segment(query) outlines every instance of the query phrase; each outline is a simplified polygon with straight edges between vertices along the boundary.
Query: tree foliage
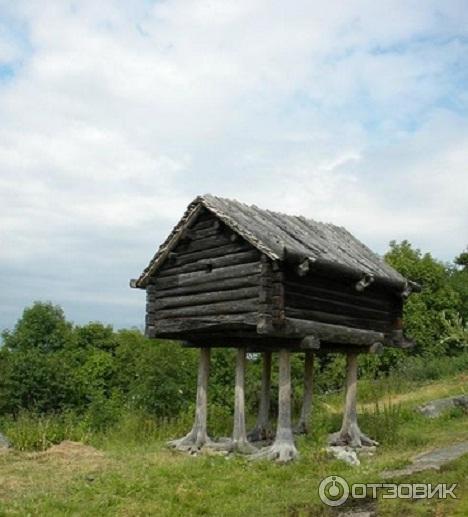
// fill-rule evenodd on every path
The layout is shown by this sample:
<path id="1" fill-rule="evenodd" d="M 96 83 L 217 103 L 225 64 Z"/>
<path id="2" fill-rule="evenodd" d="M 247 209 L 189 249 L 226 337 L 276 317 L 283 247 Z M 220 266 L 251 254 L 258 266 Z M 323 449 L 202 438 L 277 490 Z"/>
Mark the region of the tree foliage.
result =
<path id="1" fill-rule="evenodd" d="M 50 352 L 59 350 L 63 348 L 72 341 L 72 324 L 66 321 L 64 313 L 61 307 L 54 305 L 49 302 L 35 302 L 32 306 L 25 309 L 22 316 L 18 321 L 13 332 L 4 331 L 2 335 L 4 342 L 4 346 L 12 350 L 19 350 L 34 349 L 46 352 Z"/>
<path id="2" fill-rule="evenodd" d="M 416 343 L 413 354 L 440 354 L 453 352 L 453 348 L 448 346 L 444 339 L 447 335 L 446 318 L 454 319 L 459 316 L 463 304 L 460 294 L 451 281 L 453 273 L 453 268 L 433 258 L 429 252 L 424 254 L 418 249 L 413 248 L 407 240 L 400 243 L 393 241 L 390 244 L 390 249 L 385 256 L 385 260 L 407 278 L 420 284 L 422 288 L 421 293 L 412 293 L 404 307 L 404 318 L 406 334 Z"/>

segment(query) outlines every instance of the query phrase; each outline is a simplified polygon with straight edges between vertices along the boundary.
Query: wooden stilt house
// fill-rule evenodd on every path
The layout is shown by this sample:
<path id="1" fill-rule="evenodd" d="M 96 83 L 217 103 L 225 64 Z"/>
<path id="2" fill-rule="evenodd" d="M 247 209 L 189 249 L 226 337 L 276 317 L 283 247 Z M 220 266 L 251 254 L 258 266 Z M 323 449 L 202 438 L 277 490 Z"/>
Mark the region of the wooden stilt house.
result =
<path id="1" fill-rule="evenodd" d="M 334 225 L 321 223 L 299 216 L 287 215 L 246 205 L 234 200 L 205 195 L 196 198 L 138 279 L 130 281 L 132 287 L 145 289 L 147 294 L 146 329 L 147 336 L 191 341 L 195 345 L 247 347 L 260 350 L 281 345 L 296 349 L 341 350 L 345 347 L 371 347 L 377 344 L 405 346 L 402 330 L 402 310 L 404 297 L 419 287 L 408 281 L 345 229 Z"/>

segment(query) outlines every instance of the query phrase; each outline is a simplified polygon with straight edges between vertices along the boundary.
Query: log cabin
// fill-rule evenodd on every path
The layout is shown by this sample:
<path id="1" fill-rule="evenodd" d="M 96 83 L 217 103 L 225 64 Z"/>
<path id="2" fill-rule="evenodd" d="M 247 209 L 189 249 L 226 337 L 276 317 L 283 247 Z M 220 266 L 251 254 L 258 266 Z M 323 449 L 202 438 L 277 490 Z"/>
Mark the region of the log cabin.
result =
<path id="1" fill-rule="evenodd" d="M 279 416 L 275 442 L 270 448 L 254 455 L 286 461 L 296 456 L 291 427 L 289 354 L 295 351 L 305 353 L 304 402 L 298 429 L 306 433 L 309 423 L 312 383 L 313 357 L 315 353 L 342 352 L 348 355 L 347 398 L 342 430 L 332 439 L 333 443 L 359 446 L 374 443 L 357 428 L 355 411 L 356 357 L 358 353 L 379 351 L 385 346 L 408 347 L 402 328 L 403 304 L 411 292 L 420 290 L 418 285 L 406 279 L 345 229 L 328 223 L 322 223 L 300 216 L 288 215 L 247 205 L 234 200 L 205 195 L 196 197 L 138 279 L 129 282 L 132 287 L 146 290 L 146 335 L 152 338 L 165 338 L 183 341 L 186 346 L 195 346 L 201 349 L 197 397 L 197 417 L 192 431 L 185 438 L 172 442 L 175 447 L 193 452 L 204 446 L 223 447 L 249 453 L 253 451 L 251 440 L 264 438 L 268 424 L 268 394 L 272 352 L 279 352 L 280 383 Z M 210 347 L 234 347 L 238 349 L 236 372 L 236 399 L 233 436 L 228 445 L 212 443 L 206 432 L 206 396 Z M 264 359 L 259 415 L 256 428 L 247 437 L 243 412 L 243 380 L 247 351 L 263 353 Z"/>

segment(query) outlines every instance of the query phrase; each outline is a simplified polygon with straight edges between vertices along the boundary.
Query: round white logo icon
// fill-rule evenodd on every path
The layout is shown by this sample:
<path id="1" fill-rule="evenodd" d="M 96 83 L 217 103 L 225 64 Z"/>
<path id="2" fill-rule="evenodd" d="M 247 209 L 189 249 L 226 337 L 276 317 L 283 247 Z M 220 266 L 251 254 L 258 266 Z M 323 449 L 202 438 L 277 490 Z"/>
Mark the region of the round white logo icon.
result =
<path id="1" fill-rule="evenodd" d="M 322 480 L 319 486 L 319 496 L 322 502 L 330 506 L 340 506 L 347 501 L 349 494 L 349 487 L 345 479 L 341 477 L 332 475 Z"/>

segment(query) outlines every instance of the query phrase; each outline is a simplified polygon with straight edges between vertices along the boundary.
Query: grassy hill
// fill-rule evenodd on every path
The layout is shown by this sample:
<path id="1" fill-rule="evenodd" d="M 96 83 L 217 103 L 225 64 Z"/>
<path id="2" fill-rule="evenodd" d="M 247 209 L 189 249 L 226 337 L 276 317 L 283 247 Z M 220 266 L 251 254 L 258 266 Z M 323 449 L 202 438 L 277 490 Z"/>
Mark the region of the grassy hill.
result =
<path id="1" fill-rule="evenodd" d="M 266 462 L 252 463 L 240 457 L 210 456 L 189 457 L 167 450 L 164 444 L 166 439 L 188 427 L 190 422 L 157 422 L 142 415 L 125 414 L 118 425 L 109 432 L 82 437 L 87 445 L 62 444 L 43 451 L 12 451 L 0 454 L 0 515 L 225 515 L 229 516 L 246 515 L 331 515 L 332 511 L 320 502 L 317 491 L 320 480 L 332 474 L 339 474 L 349 482 L 379 482 L 382 469 L 403 467 L 417 453 L 468 439 L 468 417 L 460 411 L 452 411 L 438 419 L 428 420 L 416 413 L 413 408 L 416 404 L 433 399 L 465 392 L 468 378 L 463 374 L 427 384 L 393 383 L 391 379 L 377 382 L 363 381 L 361 387 L 360 423 L 363 429 L 382 443 L 374 456 L 363 457 L 360 467 L 351 467 L 328 457 L 323 449 L 328 431 L 337 430 L 340 421 L 341 393 L 316 397 L 312 435 L 297 442 L 302 457 L 291 465 L 277 465 Z M 457 500 L 438 501 L 380 500 L 376 504 L 371 500 L 364 501 L 378 511 L 378 515 L 426 515 L 448 516 L 468 515 L 468 455 L 438 471 L 423 472 L 403 481 L 459 483 Z M 53 422 L 21 420 L 8 430 L 16 445 L 27 448 L 29 435 L 36 434 L 35 446 L 43 432 L 45 448 Z"/>

